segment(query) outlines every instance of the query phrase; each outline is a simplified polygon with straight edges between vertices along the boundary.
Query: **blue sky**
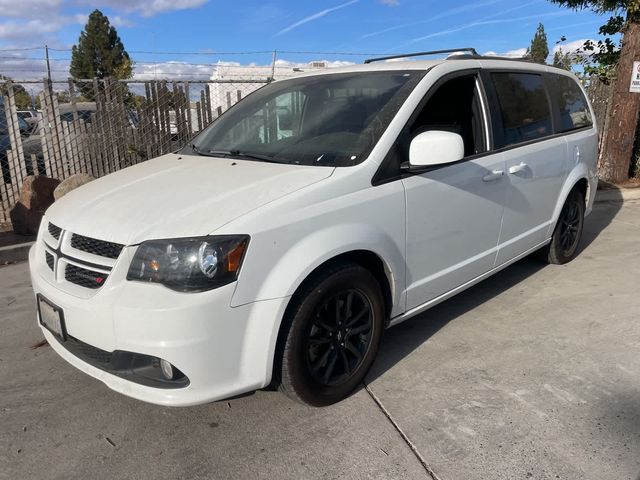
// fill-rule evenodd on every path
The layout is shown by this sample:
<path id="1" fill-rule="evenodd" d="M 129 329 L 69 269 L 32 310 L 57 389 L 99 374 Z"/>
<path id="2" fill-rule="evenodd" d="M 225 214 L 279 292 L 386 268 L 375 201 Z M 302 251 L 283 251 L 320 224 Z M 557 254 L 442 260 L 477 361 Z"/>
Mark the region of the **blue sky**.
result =
<path id="1" fill-rule="evenodd" d="M 585 39 L 597 38 L 597 29 L 606 20 L 588 11 L 576 12 L 560 7 L 545 0 L 453 0 L 445 2 L 434 0 L 344 0 L 291 1 L 151 0 L 73 0 L 0 0 L 0 49 L 5 49 L 0 60 L 0 72 L 19 78 L 32 76 L 26 68 L 42 68 L 42 50 L 6 51 L 11 48 L 40 47 L 46 43 L 59 50 L 52 51 L 55 72 L 66 69 L 70 53 L 65 50 L 75 43 L 88 14 L 94 8 L 100 8 L 115 24 L 124 43 L 141 69 L 152 62 L 162 64 L 162 72 L 210 71 L 207 65 L 222 61 L 264 64 L 271 63 L 271 53 L 225 55 L 217 52 L 260 52 L 276 50 L 283 52 L 344 52 L 340 55 L 295 53 L 279 53 L 278 58 L 296 63 L 322 59 L 361 62 L 364 56 L 350 56 L 343 53 L 388 53 L 472 46 L 482 52 L 519 54 L 528 45 L 539 21 L 545 25 L 551 49 L 562 35 L 567 37 L 567 50 Z M 200 54 L 161 54 L 141 53 L 141 52 L 196 52 Z"/>

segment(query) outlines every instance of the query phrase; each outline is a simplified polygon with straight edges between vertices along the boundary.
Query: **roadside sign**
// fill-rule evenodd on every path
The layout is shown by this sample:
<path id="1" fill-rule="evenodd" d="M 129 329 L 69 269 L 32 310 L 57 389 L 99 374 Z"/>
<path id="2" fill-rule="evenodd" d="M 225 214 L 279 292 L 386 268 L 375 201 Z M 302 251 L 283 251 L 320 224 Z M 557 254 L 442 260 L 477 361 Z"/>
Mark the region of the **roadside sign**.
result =
<path id="1" fill-rule="evenodd" d="M 633 65 L 630 88 L 629 91 L 633 93 L 640 93 L 640 61 L 636 61 Z"/>

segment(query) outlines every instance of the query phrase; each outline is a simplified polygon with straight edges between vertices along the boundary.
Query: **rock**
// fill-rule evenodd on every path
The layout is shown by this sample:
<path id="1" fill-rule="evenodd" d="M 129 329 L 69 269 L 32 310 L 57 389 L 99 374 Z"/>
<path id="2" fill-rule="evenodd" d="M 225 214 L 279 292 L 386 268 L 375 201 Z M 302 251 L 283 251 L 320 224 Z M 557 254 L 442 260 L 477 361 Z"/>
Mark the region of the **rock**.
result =
<path id="1" fill-rule="evenodd" d="M 56 187 L 60 184 L 59 180 L 43 176 L 27 176 L 23 183 L 19 200 L 27 209 L 44 212 L 54 201 L 53 193 Z"/>
<path id="2" fill-rule="evenodd" d="M 53 194 L 56 201 L 69 192 L 85 184 L 90 182 L 95 179 L 92 175 L 81 173 L 79 174 L 75 174 L 64 180 L 56 187 Z"/>
<path id="3" fill-rule="evenodd" d="M 54 201 L 53 192 L 60 182 L 59 180 L 41 176 L 28 176 L 24 181 L 21 190 L 20 199 L 9 212 L 14 232 L 21 235 L 36 235 L 43 215 L 46 210 Z"/>

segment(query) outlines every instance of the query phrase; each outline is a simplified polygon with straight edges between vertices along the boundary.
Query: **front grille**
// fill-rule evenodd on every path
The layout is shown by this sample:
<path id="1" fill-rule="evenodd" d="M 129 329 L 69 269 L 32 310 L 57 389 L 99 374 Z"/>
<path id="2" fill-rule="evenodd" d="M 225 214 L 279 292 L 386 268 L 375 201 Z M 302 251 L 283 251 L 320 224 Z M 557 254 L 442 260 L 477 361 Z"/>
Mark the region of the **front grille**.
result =
<path id="1" fill-rule="evenodd" d="M 65 271 L 65 279 L 70 282 L 83 287 L 93 289 L 97 289 L 101 287 L 109 275 L 98 272 L 81 268 L 71 264 L 67 264 Z"/>
<path id="2" fill-rule="evenodd" d="M 89 253 L 100 256 L 113 259 L 117 259 L 121 252 L 124 246 L 120 244 L 99 240 L 77 234 L 73 234 L 71 238 L 71 246 L 76 249 Z"/>
<path id="3" fill-rule="evenodd" d="M 46 262 L 49 267 L 53 272 L 54 269 L 54 259 L 53 255 L 48 252 L 45 252 L 46 260 Z"/>
<path id="4" fill-rule="evenodd" d="M 49 222 L 48 225 L 48 231 L 51 236 L 57 240 L 60 238 L 61 230 L 61 228 Z"/>

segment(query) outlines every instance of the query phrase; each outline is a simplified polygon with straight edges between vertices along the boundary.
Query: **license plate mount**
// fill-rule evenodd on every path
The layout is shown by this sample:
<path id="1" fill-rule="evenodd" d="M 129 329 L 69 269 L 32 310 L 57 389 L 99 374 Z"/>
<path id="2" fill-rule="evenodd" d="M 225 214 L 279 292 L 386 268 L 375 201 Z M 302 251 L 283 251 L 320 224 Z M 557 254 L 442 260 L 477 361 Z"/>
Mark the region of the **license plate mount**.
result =
<path id="1" fill-rule="evenodd" d="M 37 298 L 37 304 L 39 323 L 48 330 L 60 340 L 65 342 L 67 338 L 63 309 L 54 304 L 38 293 Z"/>

